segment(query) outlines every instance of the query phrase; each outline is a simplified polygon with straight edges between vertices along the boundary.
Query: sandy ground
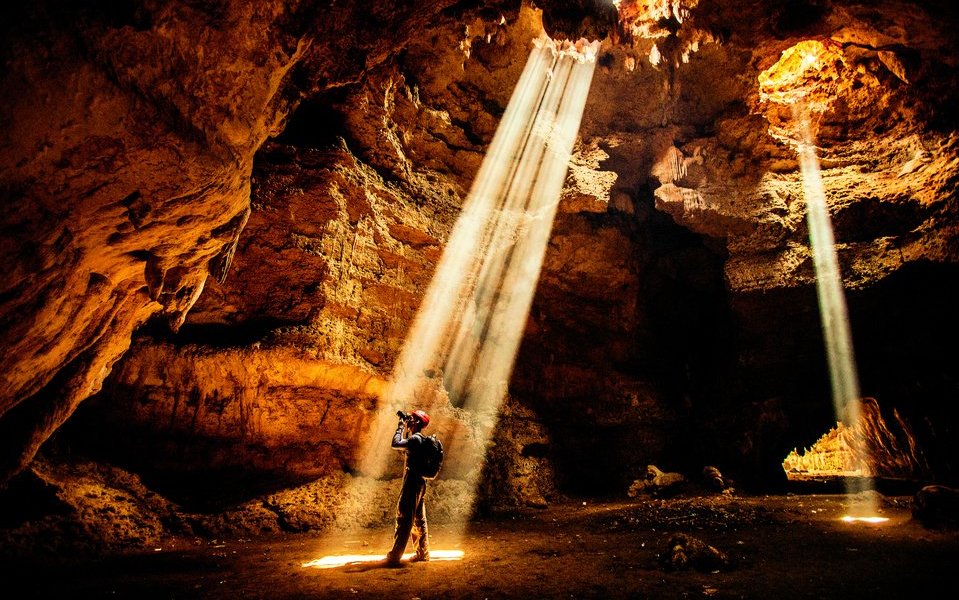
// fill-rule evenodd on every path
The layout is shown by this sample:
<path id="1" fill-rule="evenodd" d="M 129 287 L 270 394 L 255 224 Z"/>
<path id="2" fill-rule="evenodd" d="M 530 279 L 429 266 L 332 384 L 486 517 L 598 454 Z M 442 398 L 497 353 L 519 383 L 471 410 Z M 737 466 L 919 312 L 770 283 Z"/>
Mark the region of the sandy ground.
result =
<path id="1" fill-rule="evenodd" d="M 358 534 L 291 534 L 265 540 L 179 540 L 167 547 L 108 557 L 59 556 L 55 559 L 10 561 L 1 568 L 6 590 L 15 584 L 21 591 L 8 598 L 423 598 L 870 598 L 911 598 L 934 592 L 939 597 L 958 597 L 959 541 L 958 532 L 927 530 L 911 519 L 910 497 L 882 497 L 881 512 L 890 521 L 878 525 L 848 524 L 839 520 L 848 502 L 844 495 L 801 495 L 773 496 L 707 496 L 600 503 L 571 502 L 544 509 L 473 522 L 462 537 L 445 525 L 431 526 L 433 550 L 463 550 L 463 559 L 409 564 L 390 569 L 374 563 L 356 563 L 327 569 L 303 565 L 327 555 L 382 555 L 390 544 L 390 530 L 366 530 Z M 661 555 L 670 556 L 668 540 L 678 531 L 699 539 L 728 555 L 728 567 L 679 570 L 664 565 Z"/>

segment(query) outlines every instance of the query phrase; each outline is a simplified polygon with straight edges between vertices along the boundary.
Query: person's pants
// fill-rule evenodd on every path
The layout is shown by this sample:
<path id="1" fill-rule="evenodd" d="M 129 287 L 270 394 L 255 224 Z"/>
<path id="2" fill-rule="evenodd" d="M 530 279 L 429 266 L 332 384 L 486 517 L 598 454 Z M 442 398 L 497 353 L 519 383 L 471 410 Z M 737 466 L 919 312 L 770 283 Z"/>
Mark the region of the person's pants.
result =
<path id="1" fill-rule="evenodd" d="M 428 534 L 425 505 L 426 481 L 423 477 L 413 474 L 406 469 L 399 499 L 397 504 L 396 521 L 393 546 L 386 558 L 392 561 L 397 561 L 401 559 L 411 534 L 415 555 L 420 558 L 429 558 Z"/>

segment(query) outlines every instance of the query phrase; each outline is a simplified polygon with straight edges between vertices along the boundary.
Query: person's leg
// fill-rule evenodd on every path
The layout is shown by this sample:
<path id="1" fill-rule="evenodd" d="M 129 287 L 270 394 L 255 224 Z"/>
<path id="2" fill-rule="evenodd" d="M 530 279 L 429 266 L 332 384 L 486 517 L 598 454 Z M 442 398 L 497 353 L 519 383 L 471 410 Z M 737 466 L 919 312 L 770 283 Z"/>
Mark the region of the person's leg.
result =
<path id="1" fill-rule="evenodd" d="M 417 502 L 412 524 L 412 539 L 415 555 L 414 560 L 429 560 L 429 539 L 425 503 L 426 484 L 424 480 L 418 495 Z"/>
<path id="2" fill-rule="evenodd" d="M 396 522 L 394 533 L 394 542 L 392 548 L 387 555 L 387 562 L 398 563 L 404 553 L 412 528 L 418 500 L 417 487 L 407 473 L 404 478 L 400 495 L 397 505 Z"/>

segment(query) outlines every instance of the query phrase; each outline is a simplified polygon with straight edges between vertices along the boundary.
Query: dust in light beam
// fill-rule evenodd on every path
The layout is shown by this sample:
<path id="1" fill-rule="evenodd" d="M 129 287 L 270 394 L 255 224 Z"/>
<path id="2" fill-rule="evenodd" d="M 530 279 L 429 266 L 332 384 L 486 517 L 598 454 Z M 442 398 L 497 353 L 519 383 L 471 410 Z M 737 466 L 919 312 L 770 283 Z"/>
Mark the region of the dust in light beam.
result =
<path id="1" fill-rule="evenodd" d="M 497 421 L 541 269 L 546 248 L 593 75 L 599 42 L 555 42 L 544 35 L 535 40 L 526 64 L 444 250 L 435 273 L 408 334 L 360 455 L 359 474 L 380 478 L 393 459 L 388 443 L 396 425 L 395 411 L 422 408 L 434 416 L 428 433 L 437 432 L 448 449 L 456 447 L 458 463 L 476 466 L 463 476 L 474 491 L 492 430 Z"/>

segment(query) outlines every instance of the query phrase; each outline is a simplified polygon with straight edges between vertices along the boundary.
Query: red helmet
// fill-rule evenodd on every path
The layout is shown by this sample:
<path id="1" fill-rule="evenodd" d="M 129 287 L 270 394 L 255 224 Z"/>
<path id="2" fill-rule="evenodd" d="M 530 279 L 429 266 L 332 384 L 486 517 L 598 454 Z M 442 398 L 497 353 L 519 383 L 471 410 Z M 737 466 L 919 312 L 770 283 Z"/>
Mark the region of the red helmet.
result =
<path id="1" fill-rule="evenodd" d="M 411 416 L 415 417 L 421 423 L 424 428 L 429 424 L 430 419 L 429 415 L 425 412 L 421 410 L 416 410 L 411 413 Z"/>

